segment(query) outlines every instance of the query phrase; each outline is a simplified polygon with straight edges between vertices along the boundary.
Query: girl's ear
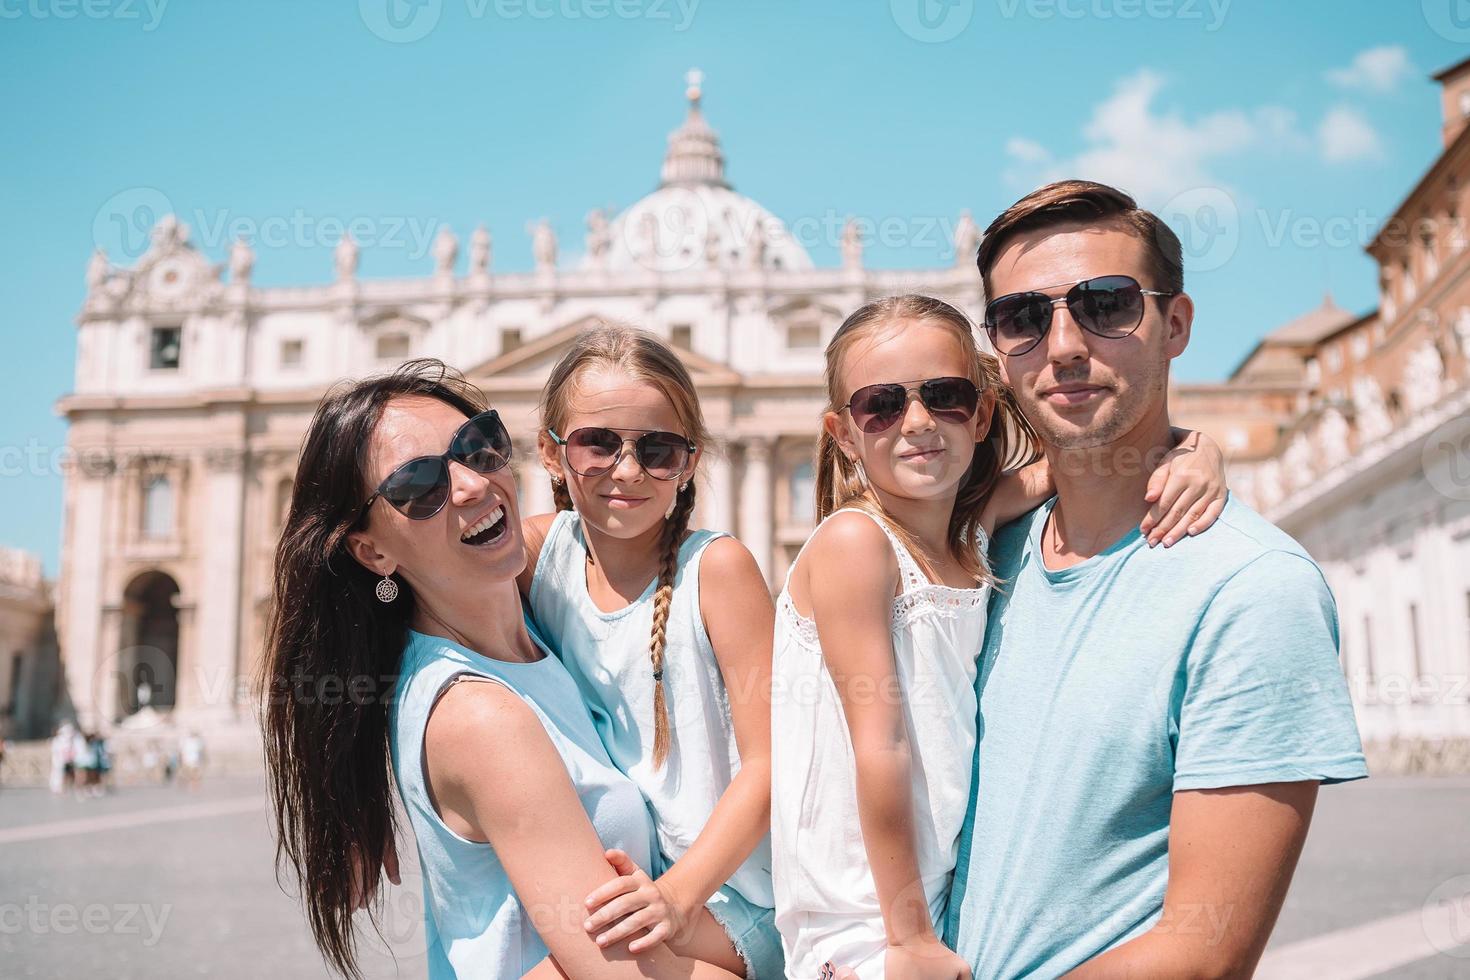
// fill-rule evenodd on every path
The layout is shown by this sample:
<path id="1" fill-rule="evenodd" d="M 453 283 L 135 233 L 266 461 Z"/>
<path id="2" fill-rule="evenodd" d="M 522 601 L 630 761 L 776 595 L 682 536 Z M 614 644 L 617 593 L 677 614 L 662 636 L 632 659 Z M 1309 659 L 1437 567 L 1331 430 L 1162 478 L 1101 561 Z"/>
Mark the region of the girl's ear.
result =
<path id="1" fill-rule="evenodd" d="M 396 570 L 396 564 L 379 550 L 368 532 L 357 531 L 347 534 L 346 546 L 350 556 L 363 567 L 374 574 L 383 576 L 390 575 Z"/>
<path id="2" fill-rule="evenodd" d="M 851 459 L 856 459 L 858 455 L 858 449 L 850 433 L 846 420 L 841 413 L 828 411 L 823 415 L 823 428 L 834 440 L 842 452 Z"/>
<path id="3" fill-rule="evenodd" d="M 558 480 L 565 480 L 561 462 L 561 456 L 558 445 L 551 438 L 547 431 L 543 428 L 537 434 L 538 452 L 543 466 L 551 477 Z"/>

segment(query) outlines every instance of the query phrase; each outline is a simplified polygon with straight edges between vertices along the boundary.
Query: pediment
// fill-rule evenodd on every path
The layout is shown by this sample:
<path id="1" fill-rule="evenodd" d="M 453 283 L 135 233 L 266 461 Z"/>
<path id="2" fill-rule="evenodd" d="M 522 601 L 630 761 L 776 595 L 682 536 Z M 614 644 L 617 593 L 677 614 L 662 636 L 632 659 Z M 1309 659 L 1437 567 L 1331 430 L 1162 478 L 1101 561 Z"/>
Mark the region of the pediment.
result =
<path id="1" fill-rule="evenodd" d="M 607 320 L 594 315 L 582 317 L 466 371 L 469 379 L 487 390 L 543 385 L 552 368 L 571 348 L 576 338 L 581 332 Z M 740 374 L 725 365 L 692 351 L 675 348 L 698 389 L 739 385 L 741 379 Z"/>

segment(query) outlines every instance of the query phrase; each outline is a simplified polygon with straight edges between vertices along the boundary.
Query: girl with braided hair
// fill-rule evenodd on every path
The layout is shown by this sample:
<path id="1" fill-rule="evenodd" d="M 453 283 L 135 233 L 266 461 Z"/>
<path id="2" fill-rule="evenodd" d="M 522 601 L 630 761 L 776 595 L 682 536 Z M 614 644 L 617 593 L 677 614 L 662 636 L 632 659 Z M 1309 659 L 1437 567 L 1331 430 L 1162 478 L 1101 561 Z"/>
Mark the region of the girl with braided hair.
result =
<path id="1" fill-rule="evenodd" d="M 526 521 L 527 565 L 519 580 L 534 619 L 551 639 L 587 701 L 610 757 L 642 790 L 655 820 L 657 852 L 648 874 L 617 850 L 607 856 L 621 877 L 588 895 L 586 928 L 601 947 L 625 943 L 634 954 L 666 940 L 684 949 L 705 922 L 723 927 L 725 960 L 704 946 L 688 952 L 750 978 L 776 980 L 786 975 L 774 919 L 769 843 L 770 674 L 774 611 L 768 588 L 749 550 L 728 534 L 691 528 L 698 463 L 711 441 L 691 378 L 675 352 L 657 337 L 632 327 L 604 324 L 583 332 L 550 374 L 542 395 L 541 459 L 551 477 L 558 512 Z"/>

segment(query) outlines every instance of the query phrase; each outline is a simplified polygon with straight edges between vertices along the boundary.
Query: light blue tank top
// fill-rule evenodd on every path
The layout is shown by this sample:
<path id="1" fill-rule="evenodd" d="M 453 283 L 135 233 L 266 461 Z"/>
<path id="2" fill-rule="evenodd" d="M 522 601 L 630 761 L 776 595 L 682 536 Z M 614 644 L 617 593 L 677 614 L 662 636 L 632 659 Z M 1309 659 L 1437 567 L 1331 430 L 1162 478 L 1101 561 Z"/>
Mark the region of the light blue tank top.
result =
<path id="1" fill-rule="evenodd" d="M 612 765 L 573 678 L 532 629 L 532 638 L 547 655 L 533 663 L 508 663 L 487 658 L 449 640 L 411 630 L 390 715 L 391 757 L 398 787 L 414 832 L 421 866 L 430 979 L 520 977 L 548 955 L 548 950 L 516 895 L 506 872 L 490 844 L 471 841 L 453 832 L 437 814 L 426 787 L 423 766 L 424 733 L 433 705 L 455 678 L 467 674 L 504 685 L 532 707 L 558 751 L 593 826 L 605 847 L 622 849 L 643 868 L 651 867 L 653 841 L 650 815 L 638 788 Z M 580 903 L 585 896 L 565 896 L 570 903 Z"/>
<path id="2" fill-rule="evenodd" d="M 614 765 L 632 778 L 649 802 L 655 823 L 661 871 L 681 858 L 705 826 L 718 801 L 739 770 L 740 762 L 725 683 L 700 611 L 699 568 L 703 552 L 722 533 L 694 530 L 680 546 L 665 637 L 663 685 L 672 739 L 671 752 L 661 768 L 653 765 L 655 687 L 649 650 L 656 579 L 633 603 L 613 612 L 603 612 L 593 603 L 586 586 L 586 543 L 579 515 L 572 510 L 558 513 L 541 548 L 529 596 L 530 612 L 558 652 L 592 710 L 594 722 Z M 750 903 L 767 909 L 774 906 L 769 835 L 765 836 L 727 882 Z"/>

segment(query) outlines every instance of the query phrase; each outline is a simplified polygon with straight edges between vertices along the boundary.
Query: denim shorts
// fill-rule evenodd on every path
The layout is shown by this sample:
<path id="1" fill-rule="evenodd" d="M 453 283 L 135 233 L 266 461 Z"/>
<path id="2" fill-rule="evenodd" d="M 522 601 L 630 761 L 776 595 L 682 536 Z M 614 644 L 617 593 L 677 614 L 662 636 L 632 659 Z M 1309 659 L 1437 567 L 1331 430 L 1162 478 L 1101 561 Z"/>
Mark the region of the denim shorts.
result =
<path id="1" fill-rule="evenodd" d="M 727 883 L 712 895 L 706 906 L 726 932 L 735 948 L 746 964 L 746 980 L 785 980 L 785 964 L 780 934 L 774 923 L 774 910 L 751 903 Z"/>

